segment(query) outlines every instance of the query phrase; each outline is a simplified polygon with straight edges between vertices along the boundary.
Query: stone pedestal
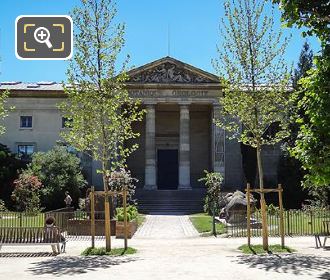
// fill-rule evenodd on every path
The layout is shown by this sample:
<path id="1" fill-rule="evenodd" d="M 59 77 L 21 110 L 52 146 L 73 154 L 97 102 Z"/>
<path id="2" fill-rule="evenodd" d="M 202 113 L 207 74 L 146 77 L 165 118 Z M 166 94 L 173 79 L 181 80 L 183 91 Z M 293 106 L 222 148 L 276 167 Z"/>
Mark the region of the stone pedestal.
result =
<path id="1" fill-rule="evenodd" d="M 179 152 L 179 184 L 178 189 L 184 190 L 185 189 L 191 189 L 190 182 L 190 124 L 189 105 L 180 105 L 180 129 Z"/>
<path id="2" fill-rule="evenodd" d="M 152 190 L 157 189 L 156 182 L 156 159 L 155 136 L 155 105 L 151 104 L 146 106 L 146 127 L 145 150 L 145 184 L 144 189 Z"/>

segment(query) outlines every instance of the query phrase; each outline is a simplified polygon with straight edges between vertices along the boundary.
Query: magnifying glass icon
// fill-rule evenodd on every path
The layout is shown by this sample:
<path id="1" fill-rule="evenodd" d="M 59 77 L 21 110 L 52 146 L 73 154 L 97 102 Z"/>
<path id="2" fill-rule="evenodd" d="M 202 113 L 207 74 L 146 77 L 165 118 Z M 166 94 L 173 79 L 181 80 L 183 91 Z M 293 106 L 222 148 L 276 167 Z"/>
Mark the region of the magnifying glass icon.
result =
<path id="1" fill-rule="evenodd" d="M 52 48 L 52 45 L 49 39 L 50 37 L 50 33 L 48 29 L 44 27 L 38 27 L 34 32 L 34 39 L 39 43 L 44 43 L 46 44 L 48 48 Z"/>

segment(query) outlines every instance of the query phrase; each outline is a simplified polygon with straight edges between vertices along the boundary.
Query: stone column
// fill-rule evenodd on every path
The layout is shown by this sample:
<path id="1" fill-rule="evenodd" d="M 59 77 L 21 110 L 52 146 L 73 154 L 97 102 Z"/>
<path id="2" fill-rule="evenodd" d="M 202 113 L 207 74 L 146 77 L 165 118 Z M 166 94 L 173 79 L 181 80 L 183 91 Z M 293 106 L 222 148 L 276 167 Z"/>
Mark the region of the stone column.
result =
<path id="1" fill-rule="evenodd" d="M 225 175 L 225 130 L 215 125 L 214 120 L 216 120 L 220 118 L 220 105 L 216 104 L 214 104 L 212 108 L 212 119 L 211 123 L 212 129 L 212 144 L 211 148 L 212 154 L 212 168 L 214 172 L 216 172 L 221 173 L 224 177 Z"/>
<path id="2" fill-rule="evenodd" d="M 145 184 L 144 189 L 152 190 L 153 189 L 157 189 L 156 182 L 156 159 L 155 136 L 155 104 L 150 104 L 146 106 L 146 124 L 145 147 Z"/>
<path id="3" fill-rule="evenodd" d="M 189 109 L 189 105 L 183 103 L 180 107 L 180 129 L 179 152 L 179 184 L 178 189 L 191 189 L 190 182 L 190 122 Z"/>

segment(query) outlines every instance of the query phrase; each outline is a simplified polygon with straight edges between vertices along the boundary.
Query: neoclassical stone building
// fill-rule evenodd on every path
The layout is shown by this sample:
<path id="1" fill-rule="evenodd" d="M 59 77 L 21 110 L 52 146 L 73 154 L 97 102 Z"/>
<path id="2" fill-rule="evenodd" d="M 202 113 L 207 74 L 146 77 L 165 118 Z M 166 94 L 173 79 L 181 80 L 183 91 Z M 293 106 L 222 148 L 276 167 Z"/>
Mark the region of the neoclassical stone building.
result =
<path id="1" fill-rule="evenodd" d="M 135 124 L 134 129 L 142 135 L 136 140 L 140 148 L 128 158 L 128 165 L 135 177 L 139 179 L 138 187 L 147 190 L 190 190 L 201 188 L 201 183 L 197 180 L 203 176 L 203 170 L 211 170 L 219 172 L 225 176 L 225 187 L 234 189 L 243 188 L 245 183 L 240 145 L 237 141 L 227 139 L 223 130 L 215 126 L 212 120 L 220 115 L 219 97 L 222 93 L 217 76 L 179 61 L 170 57 L 166 57 L 134 69 L 128 73 L 130 78 L 127 84 L 127 89 L 132 97 L 141 99 L 146 111 L 145 119 L 141 122 Z M 64 128 L 64 120 L 56 105 L 66 99 L 61 85 L 53 82 L 28 83 L 14 82 L 2 82 L 0 90 L 10 89 L 9 105 L 15 106 L 15 110 L 11 112 L 5 120 L 6 134 L 0 137 L 0 142 L 6 145 L 21 157 L 28 157 L 32 153 L 38 151 L 47 151 L 61 141 L 60 133 Z M 82 157 L 84 168 L 90 183 L 97 186 L 101 184 L 100 178 L 95 172 L 98 167 L 97 163 L 87 157 Z M 267 167 L 265 171 L 266 176 L 276 176 L 276 167 L 278 159 L 278 150 L 272 149 L 263 153 Z"/>

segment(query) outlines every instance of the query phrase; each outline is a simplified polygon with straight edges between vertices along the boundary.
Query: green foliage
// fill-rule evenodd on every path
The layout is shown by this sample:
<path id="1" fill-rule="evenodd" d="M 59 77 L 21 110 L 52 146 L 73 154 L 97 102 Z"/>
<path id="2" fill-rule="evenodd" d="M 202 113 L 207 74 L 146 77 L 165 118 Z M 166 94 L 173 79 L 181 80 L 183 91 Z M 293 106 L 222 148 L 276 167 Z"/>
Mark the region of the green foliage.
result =
<path id="1" fill-rule="evenodd" d="M 207 192 L 204 205 L 204 211 L 210 214 L 216 213 L 220 210 L 219 201 L 220 193 L 221 189 L 221 185 L 223 181 L 223 176 L 219 173 L 213 172 L 209 172 L 205 170 L 204 169 L 205 177 L 199 179 L 199 181 L 204 182 L 205 182 L 205 186 L 207 187 Z"/>
<path id="2" fill-rule="evenodd" d="M 308 171 L 304 178 L 304 185 L 312 189 L 320 187 L 330 190 L 330 110 L 329 112 L 330 104 L 329 92 L 330 84 L 329 80 L 330 74 L 330 55 L 325 55 L 316 59 L 316 69 L 310 70 L 308 77 L 302 79 L 301 83 L 304 90 L 304 97 L 298 102 L 298 106 L 305 114 L 296 121 L 300 126 L 300 130 L 296 141 L 296 145 L 291 151 L 293 156 L 300 160 L 304 169 Z"/>
<path id="3" fill-rule="evenodd" d="M 80 211 L 86 211 L 86 199 L 84 198 L 79 198 L 78 202 L 78 206 Z"/>
<path id="4" fill-rule="evenodd" d="M 65 206 L 64 200 L 65 196 L 65 191 L 68 191 L 73 200 L 73 204 L 77 206 L 79 195 L 80 197 L 80 189 L 85 187 L 86 183 L 81 172 L 80 159 L 75 155 L 68 152 L 65 147 L 57 146 L 47 152 L 38 152 L 33 154 L 32 158 L 32 162 L 28 165 L 27 169 L 23 171 L 23 174 L 30 174 L 38 177 L 44 186 L 41 193 L 42 205 L 48 209 L 57 209 Z"/>
<path id="5" fill-rule="evenodd" d="M 127 221 L 131 221 L 137 218 L 138 216 L 138 211 L 136 206 L 134 205 L 129 205 L 127 208 Z M 119 221 L 124 221 L 124 209 L 123 207 L 119 207 L 117 208 L 116 209 L 116 219 Z"/>
<path id="6" fill-rule="evenodd" d="M 5 203 L 1 198 L 0 201 L 0 212 L 8 211 L 8 209 L 6 207 Z"/>
<path id="7" fill-rule="evenodd" d="M 329 97 L 330 81 L 329 83 L 330 69 L 330 3 L 326 0 L 315 1 L 309 0 L 304 1 L 300 0 L 289 1 L 287 0 L 273 0 L 280 3 L 283 12 L 282 19 L 287 22 L 288 26 L 296 25 L 308 28 L 308 32 L 303 32 L 303 35 L 316 35 L 320 39 L 322 46 L 322 53 L 315 58 L 315 69 L 310 70 L 307 77 L 301 79 L 301 89 L 303 93 L 303 97 L 299 99 L 298 108 L 302 113 L 298 119 L 299 131 L 295 146 L 290 153 L 301 162 L 303 167 L 306 171 L 304 186 L 309 188 L 311 194 L 317 197 L 324 204 L 329 203 L 330 197 L 330 144 L 329 135 L 330 119 L 329 106 L 330 102 Z"/>
<path id="8" fill-rule="evenodd" d="M 286 246 L 283 248 L 282 249 L 281 245 L 269 245 L 269 250 L 267 251 L 264 250 L 262 245 L 253 245 L 249 246 L 245 244 L 246 245 L 241 245 L 238 249 L 244 253 L 245 254 L 257 254 L 276 253 L 291 253 L 295 252 L 295 250 L 291 248 Z"/>
<path id="9" fill-rule="evenodd" d="M 87 247 L 81 254 L 81 255 L 86 256 L 96 256 L 94 255 L 101 256 L 105 255 L 110 256 L 120 256 L 132 254 L 134 254 L 138 251 L 135 248 L 129 247 L 125 250 L 124 248 L 114 248 L 110 251 L 106 251 L 106 250 L 104 247 L 98 248 Z"/>
<path id="10" fill-rule="evenodd" d="M 65 92 L 68 96 L 67 100 L 59 105 L 65 116 L 72 120 L 70 127 L 63 134 L 64 139 L 79 151 L 88 152 L 94 160 L 100 161 L 103 165 L 100 171 L 103 175 L 104 188 L 108 189 L 107 176 L 110 172 L 125 166 L 126 158 L 138 148 L 137 144 L 130 146 L 125 145 L 126 141 L 138 137 L 139 133 L 132 131 L 132 123 L 142 120 L 144 111 L 140 109 L 140 102 L 131 98 L 125 88 L 127 63 L 127 59 L 119 70 L 116 64 L 118 56 L 124 45 L 124 34 L 125 28 L 124 24 L 115 24 L 116 8 L 111 0 L 97 0 L 95 1 L 81 1 L 81 7 L 76 7 L 72 15 L 75 26 L 75 53 L 67 73 L 69 86 L 65 86 Z"/>
<path id="11" fill-rule="evenodd" d="M 298 62 L 297 67 L 294 71 L 292 78 L 293 89 L 298 89 L 298 81 L 302 78 L 306 76 L 308 71 L 313 67 L 313 51 L 312 51 L 310 46 L 307 41 L 305 41 L 299 57 L 299 61 Z"/>
<path id="12" fill-rule="evenodd" d="M 10 197 L 14 187 L 13 185 L 13 181 L 18 178 L 18 171 L 26 166 L 26 163 L 16 158 L 14 154 L 11 152 L 7 146 L 0 144 L 0 198 L 4 200 L 10 209 L 13 203 Z"/>
<path id="13" fill-rule="evenodd" d="M 219 59 L 214 62 L 223 86 L 223 94 L 219 101 L 222 107 L 221 119 L 215 120 L 215 124 L 227 130 L 230 137 L 252 147 L 256 147 L 260 186 L 263 187 L 263 172 L 260 153 L 263 145 L 274 145 L 288 136 L 289 112 L 289 97 L 287 87 L 289 79 L 288 70 L 284 58 L 284 54 L 289 38 L 283 38 L 282 31 L 276 28 L 273 15 L 274 9 L 268 1 L 250 0 L 228 0 L 224 2 L 225 16 L 222 20 L 221 33 L 223 40 L 222 46 L 218 46 Z M 266 9 L 271 11 L 266 13 Z"/>
<path id="14" fill-rule="evenodd" d="M 2 126 L 2 121 L 3 121 L 5 117 L 7 117 L 9 110 L 6 106 L 6 104 L 9 93 L 8 91 L 0 91 L 0 135 L 1 135 L 5 133 L 5 128 L 3 124 Z"/>
<path id="15" fill-rule="evenodd" d="M 14 190 L 12 194 L 12 199 L 16 202 L 17 206 L 20 211 L 24 211 L 32 213 L 39 212 L 40 210 L 40 193 L 42 186 L 42 184 L 38 177 L 27 174 L 20 174 L 18 179 L 14 181 L 14 186 L 15 186 Z"/>
<path id="16" fill-rule="evenodd" d="M 274 215 L 278 213 L 279 213 L 279 207 L 276 206 L 272 204 L 268 204 L 270 205 L 267 205 L 267 211 L 269 215 Z"/>
<path id="17" fill-rule="evenodd" d="M 282 15 L 282 19 L 286 22 L 288 27 L 293 27 L 291 26 L 296 25 L 299 27 L 306 27 L 310 30 L 302 32 L 304 36 L 309 35 L 315 35 L 320 38 L 323 42 L 330 39 L 330 30 L 329 26 L 330 22 L 330 5 L 328 0 L 272 0 L 276 3 L 280 3 L 280 6 L 283 12 Z"/>

